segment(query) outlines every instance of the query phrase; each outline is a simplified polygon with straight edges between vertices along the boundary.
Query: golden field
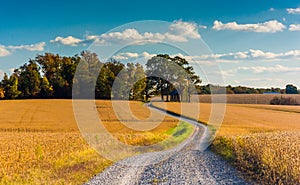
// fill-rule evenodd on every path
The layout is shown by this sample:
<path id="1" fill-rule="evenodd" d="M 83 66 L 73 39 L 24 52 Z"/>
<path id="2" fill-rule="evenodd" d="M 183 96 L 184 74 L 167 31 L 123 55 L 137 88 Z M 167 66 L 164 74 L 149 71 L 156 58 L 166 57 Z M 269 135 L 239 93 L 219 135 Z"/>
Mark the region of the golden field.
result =
<path id="1" fill-rule="evenodd" d="M 82 184 L 108 166 L 112 164 L 112 162 L 102 157 L 85 142 L 80 133 L 73 115 L 72 100 L 14 100 L 4 101 L 0 101 L 0 162 L 0 184 Z M 159 142 L 172 135 L 179 121 L 169 117 L 165 117 L 160 125 L 153 130 L 145 132 L 129 129 L 119 122 L 113 112 L 112 106 L 110 101 L 97 100 L 96 105 L 99 116 L 108 130 L 119 140 L 132 145 L 149 145 Z M 143 119 L 148 117 L 149 109 L 145 107 L 139 102 L 130 102 L 130 108 L 136 117 Z M 193 129 L 189 128 L 189 135 Z M 187 124 L 179 123 L 183 126 Z M 179 142 L 185 138 L 180 138 Z"/>
<path id="2" fill-rule="evenodd" d="M 225 158 L 233 162 L 234 165 L 246 174 L 246 176 L 264 184 L 300 184 L 300 106 L 286 106 L 243 104 L 227 104 L 223 122 L 212 145 L 211 149 Z M 187 116 L 202 122 L 209 124 L 209 118 L 211 114 L 211 109 L 212 105 L 208 103 L 200 103 L 200 114 L 198 118 L 193 115 L 185 114 Z M 179 114 L 182 112 L 180 103 L 167 102 L 166 107 L 168 110 Z M 193 107 L 193 103 L 182 103 L 183 108 Z M 163 107 L 164 102 L 154 102 L 153 106 Z M 191 110 L 184 112 L 193 112 Z"/>
<path id="3" fill-rule="evenodd" d="M 290 97 L 291 98 L 297 102 L 300 103 L 300 94 L 226 94 L 226 102 L 230 104 L 270 104 L 270 101 L 275 97 L 281 98 L 280 97 L 286 98 Z M 203 94 L 204 95 L 193 95 L 190 100 L 195 102 L 195 101 L 203 103 L 211 103 L 211 95 L 207 95 Z M 224 95 L 215 94 L 214 96 L 215 98 L 215 102 L 223 102 L 221 97 Z"/>

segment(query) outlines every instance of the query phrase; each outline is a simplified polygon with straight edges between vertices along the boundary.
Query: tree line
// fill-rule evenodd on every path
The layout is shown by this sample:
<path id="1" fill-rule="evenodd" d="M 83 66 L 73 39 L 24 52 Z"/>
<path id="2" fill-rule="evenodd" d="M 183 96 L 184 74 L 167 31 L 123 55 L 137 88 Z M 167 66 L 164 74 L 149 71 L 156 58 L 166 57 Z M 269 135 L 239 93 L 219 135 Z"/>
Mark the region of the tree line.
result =
<path id="1" fill-rule="evenodd" d="M 266 94 L 270 93 L 285 94 L 299 94 L 300 92 L 298 89 L 297 91 L 297 87 L 291 84 L 286 85 L 286 87 L 285 89 L 270 87 L 272 88 L 257 88 L 241 86 L 235 86 L 235 87 L 230 85 L 226 86 L 221 86 L 209 84 L 207 85 L 199 86 L 197 90 L 198 90 L 198 94 L 224 94 L 225 90 L 226 92 L 226 94 L 262 94 L 266 93 Z M 212 91 L 213 89 L 213 93 Z"/>
<path id="2" fill-rule="evenodd" d="M 84 51 L 79 54 L 72 56 L 61 56 L 57 54 L 47 53 L 37 56 L 13 71 L 11 75 L 4 74 L 4 76 L 0 83 L 0 99 L 53 98 L 72 98 L 72 88 L 75 83 L 80 84 L 86 83 L 90 84 L 94 83 L 95 94 L 95 98 L 100 99 L 122 99 L 143 100 L 148 98 L 152 95 L 161 95 L 162 99 L 170 100 L 170 94 L 175 91 L 182 100 L 188 101 L 191 94 L 196 92 L 192 90 L 192 86 L 198 87 L 201 82 L 200 78 L 195 73 L 192 66 L 183 58 L 177 57 L 171 57 L 165 54 L 161 54 L 153 57 L 146 62 L 146 70 L 140 63 L 130 63 L 124 64 L 114 59 L 110 59 L 106 62 L 101 62 L 96 54 L 88 51 Z M 81 65 L 78 74 L 80 78 L 73 79 L 78 65 Z M 79 92 L 74 92 L 84 94 L 85 88 L 79 88 Z M 119 88 L 113 90 L 114 85 Z"/>

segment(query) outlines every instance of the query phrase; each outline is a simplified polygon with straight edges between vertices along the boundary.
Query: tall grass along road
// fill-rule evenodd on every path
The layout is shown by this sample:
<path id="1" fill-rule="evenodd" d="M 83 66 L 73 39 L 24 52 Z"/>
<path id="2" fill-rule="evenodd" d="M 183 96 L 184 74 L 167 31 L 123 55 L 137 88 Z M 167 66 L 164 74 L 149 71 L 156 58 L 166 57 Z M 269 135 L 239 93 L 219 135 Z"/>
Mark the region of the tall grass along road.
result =
<path id="1" fill-rule="evenodd" d="M 175 115 L 172 115 L 154 107 L 150 106 L 153 109 L 191 124 L 195 127 L 195 129 L 192 135 L 182 143 L 171 149 L 159 152 L 147 153 L 128 158 L 114 164 L 88 182 L 87 185 L 100 184 L 169 184 L 252 184 L 240 178 L 238 172 L 236 171 L 223 160 L 208 150 L 202 150 L 206 147 L 205 138 L 209 136 L 207 127 L 197 122 L 187 118 L 181 118 Z"/>

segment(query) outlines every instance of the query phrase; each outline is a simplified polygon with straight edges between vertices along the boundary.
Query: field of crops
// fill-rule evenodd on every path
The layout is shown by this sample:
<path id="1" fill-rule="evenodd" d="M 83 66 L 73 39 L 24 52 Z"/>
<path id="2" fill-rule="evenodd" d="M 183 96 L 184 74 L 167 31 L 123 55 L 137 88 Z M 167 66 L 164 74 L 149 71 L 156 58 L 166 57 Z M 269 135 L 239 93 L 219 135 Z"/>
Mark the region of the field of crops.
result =
<path id="1" fill-rule="evenodd" d="M 100 172 L 112 162 L 102 157 L 94 150 L 89 146 L 81 136 L 74 118 L 71 100 L 12 100 L 8 101 L 0 101 L 0 184 L 81 184 L 89 179 L 94 175 Z M 131 145 L 148 145 L 159 142 L 167 137 L 172 136 L 174 129 L 178 124 L 178 121 L 169 117 L 165 117 L 160 125 L 153 130 L 145 132 L 132 130 L 125 127 L 122 123 L 118 121 L 116 116 L 113 112 L 111 102 L 99 100 L 96 105 L 99 115 L 105 126 L 115 137 L 121 141 Z M 143 119 L 149 116 L 150 111 L 139 102 L 130 102 L 130 108 L 136 117 Z M 191 128 L 188 132 L 193 132 Z"/>
<path id="2" fill-rule="evenodd" d="M 227 93 L 226 98 L 227 103 L 232 104 L 270 104 L 270 101 L 275 97 L 281 98 L 281 97 L 285 98 L 289 97 L 293 100 L 295 100 L 299 105 L 300 103 L 300 95 L 298 94 L 228 94 Z M 196 96 L 192 96 L 191 101 L 195 101 L 203 103 L 211 103 L 211 95 L 194 95 Z M 223 102 L 223 101 L 222 97 L 225 95 L 219 95 L 218 94 L 214 95 L 214 99 L 215 98 L 214 102 Z"/>
<path id="3" fill-rule="evenodd" d="M 225 158 L 233 162 L 235 166 L 245 173 L 247 177 L 254 179 L 265 184 L 300 184 L 300 106 L 286 106 L 264 105 L 259 105 L 227 104 L 223 123 L 212 145 L 213 150 Z M 205 103 L 200 103 L 200 116 L 196 117 L 192 115 L 187 116 L 209 124 L 209 118 L 211 114 L 211 104 Z M 193 103 L 190 106 L 183 104 L 182 108 L 180 103 L 174 103 L 170 102 L 165 105 L 167 109 L 176 113 L 191 112 L 187 110 L 183 111 L 182 109 L 188 109 Z M 160 107 L 164 106 L 162 102 L 154 102 L 153 105 Z"/>

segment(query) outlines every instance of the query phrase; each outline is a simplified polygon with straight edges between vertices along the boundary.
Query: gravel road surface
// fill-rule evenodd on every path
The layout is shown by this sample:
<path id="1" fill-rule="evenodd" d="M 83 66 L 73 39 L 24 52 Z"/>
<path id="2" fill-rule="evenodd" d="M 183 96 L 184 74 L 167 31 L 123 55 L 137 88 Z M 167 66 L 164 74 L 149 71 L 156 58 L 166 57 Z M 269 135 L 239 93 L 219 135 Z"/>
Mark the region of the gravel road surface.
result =
<path id="1" fill-rule="evenodd" d="M 157 152 L 148 153 L 131 157 L 116 163 L 105 170 L 96 176 L 86 184 L 91 185 L 101 184 L 106 185 L 118 185 L 159 184 L 196 184 L 203 184 L 207 185 L 222 184 L 236 184 L 240 185 L 253 184 L 255 183 L 248 182 L 241 178 L 238 172 L 225 161 L 208 150 L 204 150 L 206 147 L 205 138 L 208 137 L 208 130 L 206 126 L 192 120 L 185 118 L 181 118 L 169 114 L 169 115 L 190 123 L 195 126 L 195 130 L 191 137 L 179 145 L 169 150 Z M 167 113 L 152 106 L 151 108 L 166 114 Z"/>

